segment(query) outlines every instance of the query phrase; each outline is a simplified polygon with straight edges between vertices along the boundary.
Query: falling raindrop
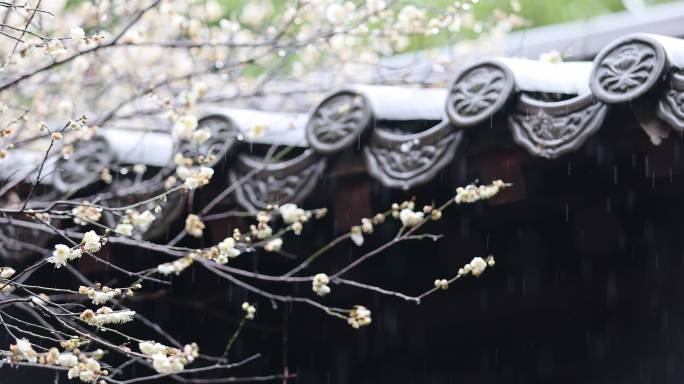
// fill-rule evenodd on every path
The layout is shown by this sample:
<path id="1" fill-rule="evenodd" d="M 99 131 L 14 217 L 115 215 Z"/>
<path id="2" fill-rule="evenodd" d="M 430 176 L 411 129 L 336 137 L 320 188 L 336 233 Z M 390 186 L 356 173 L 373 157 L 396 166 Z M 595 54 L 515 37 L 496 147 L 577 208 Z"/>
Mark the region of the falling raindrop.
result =
<path id="1" fill-rule="evenodd" d="M 559 287 L 559 267 L 560 266 L 556 265 L 555 274 L 555 286 L 556 288 Z"/>

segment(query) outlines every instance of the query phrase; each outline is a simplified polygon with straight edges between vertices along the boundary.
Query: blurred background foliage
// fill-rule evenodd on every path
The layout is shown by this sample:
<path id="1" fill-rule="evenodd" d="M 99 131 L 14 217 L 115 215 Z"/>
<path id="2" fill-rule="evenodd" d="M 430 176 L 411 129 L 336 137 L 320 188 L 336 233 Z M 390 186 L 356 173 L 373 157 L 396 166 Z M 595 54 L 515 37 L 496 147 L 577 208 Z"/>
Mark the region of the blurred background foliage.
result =
<path id="1" fill-rule="evenodd" d="M 488 20 L 497 9 L 508 13 L 512 12 L 516 1 L 520 6 L 519 15 L 528 22 L 527 27 L 536 27 L 553 24 L 590 19 L 597 16 L 623 11 L 629 11 L 637 13 L 646 7 L 658 4 L 683 0 L 512 0 L 480 0 L 474 8 L 474 12 L 476 20 Z M 451 34 L 441 33 L 437 35 L 414 38 L 406 51 L 422 49 L 452 43 L 459 39 L 477 37 L 473 33 L 465 31 L 459 34 Z M 399 1 L 402 3 L 433 7 L 438 11 L 445 9 L 454 3 L 454 0 L 418 0 L 414 1 Z M 249 0 L 220 0 L 228 15 L 235 15 Z M 272 0 L 276 13 L 283 9 L 288 0 Z"/>
<path id="2" fill-rule="evenodd" d="M 513 29 L 518 30 L 554 24 L 586 20 L 599 16 L 617 12 L 627 11 L 638 14 L 648 7 L 664 3 L 669 3 L 683 0 L 478 0 L 470 0 L 476 3 L 473 8 L 473 15 L 475 21 L 484 25 L 496 19 L 497 10 L 507 14 L 516 14 L 523 20 L 525 25 Z M 475 39 L 479 36 L 471 29 L 464 29 L 459 32 L 442 31 L 434 35 L 422 36 L 411 36 L 407 47 L 394 53 L 407 52 L 446 46 L 454 44 L 465 39 Z M 243 8 L 252 1 L 269 1 L 273 6 L 271 14 L 267 19 L 271 19 L 283 12 L 288 4 L 292 4 L 293 0 L 217 0 L 222 6 L 225 18 L 238 19 Z M 384 0 L 401 6 L 411 4 L 423 7 L 430 8 L 436 14 L 447 12 L 459 0 Z M 263 68 L 249 63 L 242 70 L 242 75 L 250 77 L 255 77 L 264 73 Z M 298 56 L 294 55 L 287 58 L 285 67 L 290 68 L 292 63 L 298 60 Z M 67 0 L 67 8 L 76 6 L 85 0 Z M 349 0 L 358 5 L 366 0 Z M 206 0 L 191 0 L 191 4 L 196 3 L 202 3 Z M 369 28 L 374 28 L 373 24 L 369 24 Z"/>

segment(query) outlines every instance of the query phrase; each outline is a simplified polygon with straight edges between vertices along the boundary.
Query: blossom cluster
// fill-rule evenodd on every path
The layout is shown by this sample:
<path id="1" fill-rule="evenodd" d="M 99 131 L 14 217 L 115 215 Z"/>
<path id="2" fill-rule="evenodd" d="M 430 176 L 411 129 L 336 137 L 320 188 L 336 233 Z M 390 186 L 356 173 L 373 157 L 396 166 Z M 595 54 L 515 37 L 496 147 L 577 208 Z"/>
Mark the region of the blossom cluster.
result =
<path id="1" fill-rule="evenodd" d="M 101 305 L 106 303 L 117 297 L 121 297 L 122 291 L 120 288 L 113 289 L 106 286 L 102 287 L 98 285 L 94 287 L 79 286 L 79 293 L 86 296 L 91 299 L 93 304 L 97 305 Z"/>
<path id="2" fill-rule="evenodd" d="M 361 225 L 353 226 L 350 231 L 350 236 L 352 241 L 358 246 L 363 245 L 364 241 L 363 234 L 372 234 L 374 230 L 374 225 L 380 224 L 384 223 L 385 219 L 385 215 L 381 213 L 377 213 L 372 219 L 366 218 L 361 218 Z"/>
<path id="3" fill-rule="evenodd" d="M 173 273 L 177 275 L 182 272 L 192 264 L 196 255 L 195 253 L 192 253 L 187 256 L 178 259 L 172 262 L 159 264 L 156 271 L 164 275 L 169 275 Z"/>
<path id="4" fill-rule="evenodd" d="M 69 379 L 78 378 L 82 381 L 87 383 L 91 383 L 96 381 L 100 376 L 107 376 L 107 371 L 102 369 L 99 362 L 93 358 L 87 358 L 85 360 L 70 368 L 67 375 Z"/>
<path id="5" fill-rule="evenodd" d="M 59 268 L 65 265 L 68 261 L 73 260 L 80 258 L 82 254 L 80 247 L 71 248 L 66 245 L 62 244 L 56 244 L 54 252 L 53 250 L 52 256 L 47 259 L 48 262 L 55 264 L 55 268 Z"/>
<path id="6" fill-rule="evenodd" d="M 236 243 L 235 238 L 231 237 L 226 238 L 218 244 L 219 254 L 220 255 L 216 258 L 216 262 L 220 264 L 224 264 L 228 262 L 228 260 L 238 257 L 241 253 L 241 251 L 235 247 Z"/>
<path id="7" fill-rule="evenodd" d="M 91 230 L 85 233 L 81 243 L 82 248 L 87 252 L 92 253 L 98 252 L 101 248 L 102 244 L 106 241 L 106 238 L 102 238 L 95 233 L 96 232 Z"/>
<path id="8" fill-rule="evenodd" d="M 449 284 L 448 280 L 444 279 L 436 279 L 434 282 L 435 288 L 441 289 L 445 290 L 448 289 Z"/>
<path id="9" fill-rule="evenodd" d="M 241 306 L 241 307 L 245 313 L 245 318 L 251 320 L 253 320 L 255 316 L 256 312 L 256 307 L 248 302 L 244 302 Z"/>
<path id="10" fill-rule="evenodd" d="M 109 324 L 119 324 L 128 322 L 133 320 L 135 312 L 130 310 L 123 310 L 115 311 L 108 307 L 103 306 L 96 311 L 95 312 L 89 309 L 84 310 L 79 317 L 88 324 L 95 326 L 101 326 Z"/>
<path id="11" fill-rule="evenodd" d="M 214 173 L 214 171 L 211 167 L 199 165 L 199 166 L 194 165 L 196 161 L 191 157 L 187 157 L 180 153 L 176 153 L 173 159 L 174 163 L 176 166 L 176 175 L 180 180 L 184 181 L 183 187 L 188 190 L 193 190 L 206 185 L 210 183 Z M 198 156 L 198 161 L 200 164 L 209 162 L 213 159 L 202 154 L 203 155 Z M 174 179 L 169 179 L 175 181 Z"/>
<path id="12" fill-rule="evenodd" d="M 7 358 L 10 359 L 10 362 L 15 361 L 27 361 L 35 364 L 38 360 L 38 353 L 34 350 L 32 344 L 25 338 L 17 339 L 15 344 L 10 345 L 9 351 L 13 354 Z"/>
<path id="13" fill-rule="evenodd" d="M 494 180 L 491 184 L 478 186 L 471 184 L 465 187 L 461 187 L 457 188 L 456 195 L 454 199 L 457 204 L 466 203 L 473 203 L 480 200 L 488 199 L 494 196 L 502 189 L 511 185 L 499 180 Z"/>
<path id="14" fill-rule="evenodd" d="M 423 221 L 424 217 L 424 212 L 418 212 L 414 211 L 408 207 L 401 210 L 399 216 L 400 220 L 404 226 L 408 227 L 412 227 L 418 225 Z"/>
<path id="15" fill-rule="evenodd" d="M 13 364 L 25 362 L 43 365 L 48 365 L 57 367 L 68 368 L 67 374 L 69 379 L 77 378 L 84 382 L 91 383 L 96 381 L 99 377 L 108 375 L 107 371 L 102 369 L 97 359 L 104 354 L 100 349 L 88 354 L 83 353 L 77 349 L 67 350 L 61 352 L 55 347 L 49 348 L 47 352 L 41 353 L 36 352 L 29 340 L 25 338 L 15 340 L 15 344 L 11 344 L 9 348 L 9 353 L 6 358 L 9 363 Z"/>
<path id="16" fill-rule="evenodd" d="M 141 233 L 145 233 L 157 217 L 149 210 L 144 210 L 140 212 L 136 210 L 128 209 L 126 214 L 114 229 L 114 232 L 120 235 L 127 236 L 132 236 L 135 230 Z M 160 210 L 162 208 L 158 206 Z"/>
<path id="17" fill-rule="evenodd" d="M 182 372 L 186 365 L 193 362 L 199 355 L 199 349 L 196 343 L 189 344 L 184 346 L 183 350 L 169 347 L 157 342 L 148 341 L 138 343 L 139 350 L 151 361 L 153 367 L 158 373 L 165 374 L 173 374 Z"/>
<path id="18" fill-rule="evenodd" d="M 102 215 L 102 208 L 97 206 L 93 205 L 87 201 L 85 201 L 71 210 L 71 215 L 72 213 L 74 223 L 79 225 L 84 226 L 88 225 L 92 223 L 97 223 L 100 219 Z"/>
<path id="19" fill-rule="evenodd" d="M 141 284 L 137 283 L 130 287 L 122 289 L 123 288 L 111 288 L 106 286 L 102 286 L 100 283 L 96 283 L 93 287 L 80 286 L 78 292 L 92 300 L 92 303 L 96 305 L 101 305 L 106 303 L 125 294 L 129 296 L 133 295 L 135 290 L 142 288 Z"/>
<path id="20" fill-rule="evenodd" d="M 485 270 L 488 266 L 492 268 L 495 264 L 495 260 L 494 257 L 490 255 L 485 260 L 481 257 L 475 257 L 467 264 L 463 267 L 458 269 L 458 276 L 464 276 L 470 274 L 476 277 L 480 276 Z"/>
<path id="21" fill-rule="evenodd" d="M 16 272 L 13 268 L 9 267 L 0 267 L 0 278 L 7 279 L 11 278 Z"/>
<path id="22" fill-rule="evenodd" d="M 422 223 L 426 217 L 433 220 L 439 220 L 442 216 L 442 211 L 430 205 L 424 206 L 422 211 L 415 211 L 415 202 L 411 201 L 405 201 L 400 204 L 396 202 L 392 204 L 389 212 L 375 214 L 372 218 L 362 218 L 360 225 L 352 226 L 350 230 L 350 239 L 358 246 L 364 245 L 364 234 L 372 234 L 374 230 L 375 226 L 385 223 L 387 217 L 389 216 L 400 221 L 404 227 L 413 227 Z"/>
<path id="23" fill-rule="evenodd" d="M 316 294 L 320 296 L 324 296 L 330 293 L 331 289 L 328 285 L 330 281 L 328 276 L 323 273 L 318 273 L 313 277 L 312 284 L 312 289 Z"/>
<path id="24" fill-rule="evenodd" d="M 360 328 L 360 327 L 369 325 L 371 322 L 371 311 L 365 307 L 360 305 L 356 305 L 351 311 L 350 309 L 349 315 L 347 320 L 349 325 L 356 329 Z"/>
<path id="25" fill-rule="evenodd" d="M 195 214 L 189 214 L 186 219 L 185 224 L 185 229 L 188 234 L 193 237 L 201 238 L 203 234 L 203 230 L 205 229 L 205 224 L 201 220 L 199 216 Z"/>
<path id="26" fill-rule="evenodd" d="M 257 224 L 250 226 L 250 231 L 251 235 L 257 239 L 261 240 L 269 238 L 273 234 L 273 230 L 269 224 L 272 218 L 271 214 L 264 211 L 259 211 L 256 216 Z"/>
<path id="27" fill-rule="evenodd" d="M 70 121 L 68 132 L 88 141 L 98 127 L 89 127 L 79 119 L 70 120 L 85 111 L 100 111 L 110 119 L 109 111 L 130 115 L 140 110 L 159 109 L 159 115 L 167 119 L 176 138 L 200 146 L 212 138 L 212 131 L 198 124 L 199 104 L 213 96 L 229 97 L 259 91 L 264 79 L 241 70 L 248 64 L 255 64 L 268 72 L 273 81 L 295 78 L 305 85 L 317 85 L 317 69 L 334 67 L 341 69 L 333 81 L 366 81 L 374 79 L 374 69 L 381 57 L 403 51 L 410 47 L 413 39 L 468 30 L 481 35 L 500 35 L 524 23 L 518 16 L 520 6 L 511 6 L 512 12 L 497 11 L 482 21 L 474 16 L 478 0 L 461 0 L 441 9 L 423 4 L 372 0 L 361 2 L 338 0 L 287 1 L 276 6 L 273 0 L 254 0 L 229 9 L 217 0 L 186 1 L 166 0 L 148 10 L 126 28 L 126 21 L 142 8 L 138 2 L 110 1 L 51 2 L 42 5 L 40 11 L 32 13 L 30 7 L 15 6 L 4 22 L 9 30 L 0 41 L 0 48 L 8 54 L 0 64 L 7 80 L 23 77 L 13 91 L 0 98 L 0 110 L 8 117 L 0 138 L 8 138 L 6 143 L 0 142 L 0 158 L 5 157 L 13 142 L 40 135 L 42 121 Z M 37 26 L 31 34 L 22 33 L 27 18 L 32 18 Z M 73 144 L 64 139 L 62 154 L 68 157 L 73 153 Z M 55 61 L 63 64 L 46 71 L 31 71 Z M 108 49 L 107 61 L 92 53 L 104 46 Z M 291 64 L 282 69 L 280 63 L 286 55 Z M 261 134 L 263 127 L 247 132 L 248 136 Z M 103 172 L 103 180 L 111 183 L 111 173 Z M 31 106 L 31 113 L 23 115 L 24 106 Z M 45 81 L 59 77 L 59 82 Z M 20 107 L 15 100 L 23 100 Z"/>

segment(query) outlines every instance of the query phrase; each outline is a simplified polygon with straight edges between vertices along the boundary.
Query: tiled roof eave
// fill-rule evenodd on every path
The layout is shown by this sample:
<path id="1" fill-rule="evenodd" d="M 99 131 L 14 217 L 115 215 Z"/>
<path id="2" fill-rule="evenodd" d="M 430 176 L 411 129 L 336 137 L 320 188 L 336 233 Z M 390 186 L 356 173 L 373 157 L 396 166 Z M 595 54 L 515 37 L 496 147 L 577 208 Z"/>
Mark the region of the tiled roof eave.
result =
<path id="1" fill-rule="evenodd" d="M 288 114 L 236 109 L 215 108 L 201 116 L 200 126 L 212 129 L 212 140 L 205 146 L 216 151 L 216 165 L 227 159 L 230 176 L 226 183 L 235 183 L 255 168 L 259 176 L 240 184 L 235 202 L 247 210 L 258 210 L 270 203 L 300 202 L 313 190 L 319 177 L 350 148 L 361 153 L 369 175 L 388 188 L 410 189 L 428 182 L 452 162 L 464 138 L 497 118 L 511 131 L 512 144 L 525 148 L 531 155 L 547 159 L 554 159 L 576 150 L 602 127 L 608 110 L 615 106 L 627 104 L 654 144 L 658 144 L 670 130 L 684 131 L 684 74 L 680 69 L 684 64 L 684 41 L 650 34 L 633 34 L 624 36 L 605 46 L 592 62 L 551 63 L 500 58 L 482 60 L 463 67 L 447 89 L 425 89 L 350 85 L 329 93 L 307 114 Z M 244 136 L 257 122 L 272 126 L 271 132 L 255 140 L 262 145 L 279 144 L 305 148 L 273 163 L 259 164 L 250 155 L 251 145 L 236 145 L 238 136 Z M 95 165 L 91 175 L 59 175 L 63 179 L 79 180 L 78 184 L 52 182 L 60 190 L 78 188 L 95 180 L 99 171 Z M 113 158 L 125 161 L 121 154 L 125 151 L 104 145 L 102 151 L 111 150 Z M 172 137 L 167 137 L 170 146 L 183 152 L 185 147 Z M 91 153 L 80 154 L 78 148 L 74 158 L 96 160 Z M 68 171 L 69 160 L 59 160 L 57 166 Z M 412 124 L 420 129 L 407 129 L 405 124 Z"/>

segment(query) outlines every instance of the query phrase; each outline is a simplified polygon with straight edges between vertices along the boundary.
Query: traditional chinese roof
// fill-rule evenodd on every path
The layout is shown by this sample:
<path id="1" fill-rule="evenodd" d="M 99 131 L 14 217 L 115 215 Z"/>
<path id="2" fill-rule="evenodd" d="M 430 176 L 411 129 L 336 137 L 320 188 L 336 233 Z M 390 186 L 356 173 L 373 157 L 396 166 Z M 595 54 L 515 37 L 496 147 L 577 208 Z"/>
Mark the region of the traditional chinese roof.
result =
<path id="1" fill-rule="evenodd" d="M 510 132 L 510 137 L 496 137 L 497 142 L 508 140 L 543 161 L 556 159 L 578 149 L 605 125 L 608 112 L 613 108 L 627 108 L 654 144 L 659 144 L 671 130 L 684 132 L 684 40 L 652 34 L 629 34 L 610 42 L 590 61 L 552 63 L 526 59 L 495 57 L 476 61 L 453 73 L 450 87 L 425 89 L 390 86 L 351 85 L 334 90 L 324 97 L 306 114 L 262 112 L 242 109 L 213 108 L 201 117 L 199 125 L 212 130 L 212 138 L 202 146 L 217 152 L 213 165 L 226 164 L 228 177 L 227 183 L 239 185 L 233 198 L 242 208 L 253 211 L 272 203 L 301 202 L 315 187 L 321 175 L 350 153 L 359 155 L 368 174 L 387 188 L 408 190 L 430 181 L 451 163 L 470 135 L 497 135 L 498 131 L 485 129 L 495 122 L 502 122 Z M 52 167 L 60 169 L 50 182 L 58 190 L 65 192 L 83 188 L 97 179 L 101 168 L 111 159 L 123 163 L 143 163 L 163 168 L 172 167 L 172 153 L 191 150 L 166 133 L 118 133 L 113 129 L 96 138 L 97 148 L 81 148 L 69 159 L 55 159 Z M 275 160 L 263 161 L 266 150 L 272 143 L 296 148 Z M 246 136 L 255 123 L 267 126 L 265 136 L 250 139 Z"/>
<path id="2" fill-rule="evenodd" d="M 310 112 L 304 128 L 308 149 L 297 158 L 296 163 L 305 161 L 311 172 L 303 174 L 299 165 L 292 172 L 302 179 L 322 174 L 325 160 L 333 161 L 344 151 L 360 151 L 368 173 L 387 188 L 410 189 L 429 181 L 451 162 L 465 137 L 492 124 L 493 119 L 503 120 L 510 131 L 512 141 L 534 156 L 549 160 L 558 158 L 579 148 L 604 125 L 608 110 L 627 104 L 653 144 L 659 144 L 671 130 L 684 131 L 684 75 L 679 68 L 684 68 L 684 41 L 652 34 L 633 34 L 621 37 L 604 47 L 592 62 L 570 62 L 552 63 L 526 59 L 494 58 L 481 60 L 466 66 L 453 76 L 453 81 L 448 89 L 419 89 L 371 86 L 348 86 L 330 93 Z M 277 164 L 280 178 L 289 164 Z M 243 201 L 241 205 L 251 209 L 255 204 Z M 244 169 L 246 162 L 238 155 L 238 163 Z M 302 200 L 301 194 L 293 192 L 292 199 Z M 265 165 L 265 173 L 277 168 Z M 307 184 L 299 179 L 293 184 Z M 263 184 L 264 191 L 268 189 L 268 183 Z M 262 204 L 274 201 L 260 200 Z"/>

